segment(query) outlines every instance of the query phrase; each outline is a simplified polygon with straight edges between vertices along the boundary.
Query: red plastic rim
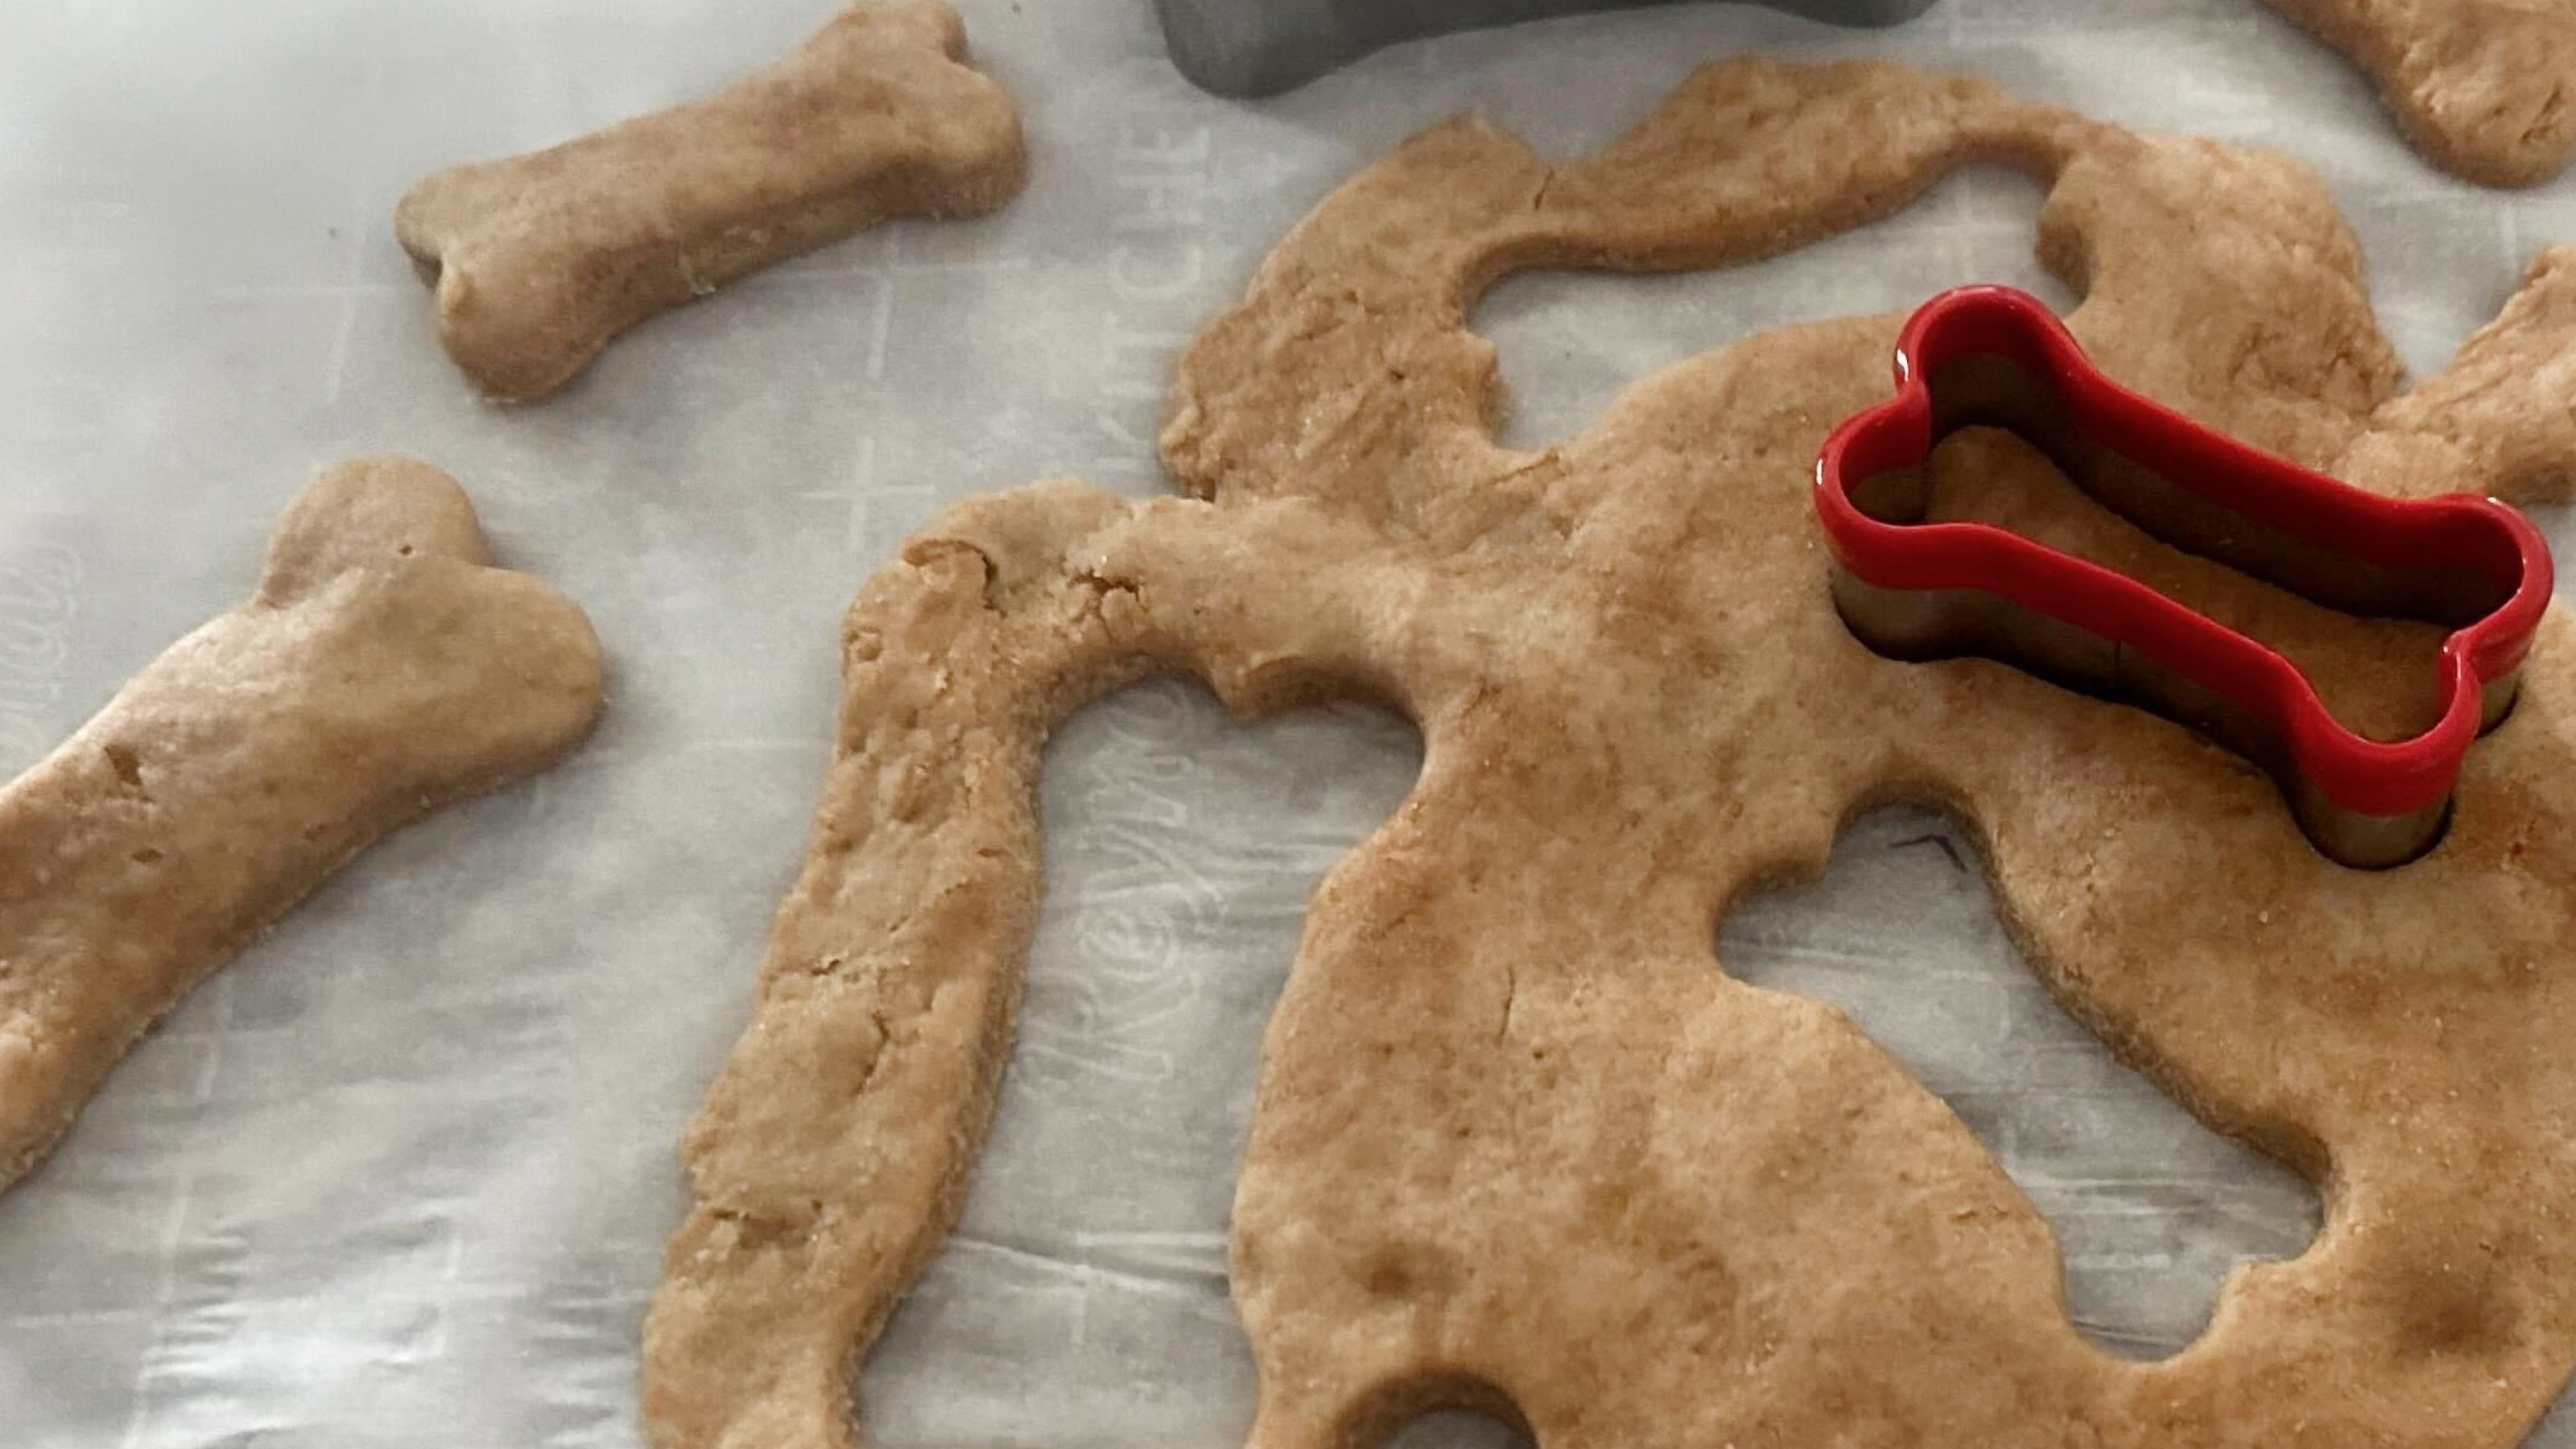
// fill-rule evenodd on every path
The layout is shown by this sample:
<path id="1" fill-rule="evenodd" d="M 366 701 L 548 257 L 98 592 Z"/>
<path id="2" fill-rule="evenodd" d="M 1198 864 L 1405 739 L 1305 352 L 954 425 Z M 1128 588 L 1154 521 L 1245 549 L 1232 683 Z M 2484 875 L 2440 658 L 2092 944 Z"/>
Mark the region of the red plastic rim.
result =
<path id="1" fill-rule="evenodd" d="M 1888 589 L 1978 589 L 2142 652 L 2232 701 L 2277 731 L 2316 790 L 2336 806 L 2363 814 L 2395 817 L 2435 805 L 2447 795 L 2480 728 L 2484 687 L 2520 666 L 2551 595 L 2554 571 L 2544 538 L 2523 514 L 2497 500 L 2465 493 L 2411 501 L 2371 494 L 2219 434 L 2118 385 L 2095 368 L 2058 318 L 2033 296 L 2007 287 L 1973 286 L 1942 293 L 1916 311 L 1902 332 L 1895 358 L 1896 396 L 1843 422 L 1824 444 L 1816 473 L 1816 510 L 1835 559 L 1861 581 Z M 2381 743 L 2359 736 L 2332 718 L 2306 676 L 2289 659 L 2132 578 L 2001 528 L 1976 522 L 1894 524 L 1866 515 L 1850 497 L 1849 483 L 1926 460 L 1933 441 L 1929 377 L 1951 359 L 1983 352 L 2014 357 L 2051 386 L 2078 426 L 2111 448 L 2246 516 L 2364 562 L 2466 566 L 2486 575 L 2506 597 L 2496 609 L 2449 634 L 2441 649 L 2442 709 L 2435 725 L 2408 740 Z"/>

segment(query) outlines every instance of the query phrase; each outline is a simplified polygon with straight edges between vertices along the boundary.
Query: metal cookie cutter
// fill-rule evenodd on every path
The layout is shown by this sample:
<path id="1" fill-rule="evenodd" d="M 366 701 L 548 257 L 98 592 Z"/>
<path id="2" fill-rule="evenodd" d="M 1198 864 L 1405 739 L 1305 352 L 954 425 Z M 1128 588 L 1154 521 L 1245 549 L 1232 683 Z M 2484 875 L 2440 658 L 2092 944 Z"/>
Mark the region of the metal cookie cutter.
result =
<path id="1" fill-rule="evenodd" d="M 1629 8 L 1661 0 L 1155 0 L 1170 54 L 1186 78 L 1220 96 L 1254 97 L 1284 92 L 1382 47 L 1406 40 L 1471 28 L 1497 26 L 1584 11 Z M 1909 19 L 1929 7 L 1933 0 L 1760 0 L 1773 8 L 1840 25 L 1883 26 Z"/>
<path id="2" fill-rule="evenodd" d="M 1815 503 L 1834 562 L 1832 596 L 1850 630 L 1877 653 L 1908 660 L 1989 655 L 2069 687 L 2164 714 L 2248 758 L 2274 776 L 2303 831 L 2323 854 L 2347 865 L 2377 869 L 2412 861 L 2439 840 L 2466 749 L 2511 708 L 2521 665 L 2553 588 L 2553 567 L 2543 536 L 2521 513 L 2491 498 L 2464 494 L 2405 501 L 2369 494 L 2206 429 L 2108 380 L 2040 301 L 2013 289 L 1978 285 L 1935 296 L 1905 326 L 1895 357 L 1897 396 L 1848 420 L 1826 441 L 1816 471 Z M 2417 619 L 2453 627 L 2441 650 L 2442 708 L 2437 724 L 2406 741 L 2372 742 L 2335 721 L 2304 674 L 2284 656 L 2129 577 L 1987 523 L 1921 522 L 1930 503 L 1929 455 L 1941 438 L 1968 426 L 2003 426 L 2039 448 L 2095 501 L 2160 540 L 2352 615 Z"/>

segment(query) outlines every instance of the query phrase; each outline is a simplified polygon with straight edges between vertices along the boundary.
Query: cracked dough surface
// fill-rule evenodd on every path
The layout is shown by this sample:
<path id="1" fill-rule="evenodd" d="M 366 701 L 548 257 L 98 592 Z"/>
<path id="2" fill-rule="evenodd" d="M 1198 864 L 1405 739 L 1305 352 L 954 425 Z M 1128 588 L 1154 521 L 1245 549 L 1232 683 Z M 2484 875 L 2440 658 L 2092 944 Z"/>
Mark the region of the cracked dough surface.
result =
<path id="1" fill-rule="evenodd" d="M 1806 494 L 1814 449 L 1836 420 L 1883 395 L 1896 317 L 1851 318 L 1760 334 L 1647 378 L 1567 445 L 1517 453 L 1493 442 L 1494 351 L 1464 325 L 1468 299 L 1515 267 L 1705 267 L 1773 252 L 1893 209 L 1965 160 L 2002 160 L 2045 181 L 2040 254 L 2086 296 L 2072 327 L 2114 376 L 2206 421 L 2370 487 L 2558 497 L 2576 460 L 2576 252 L 2553 249 L 2447 371 L 2407 392 L 2367 300 L 2357 244 L 2314 175 L 2278 155 L 2126 131 L 1899 66 L 1790 67 L 1747 59 L 1705 70 L 1601 155 L 1560 167 L 1478 120 L 1435 127 L 1344 185 L 1293 231 L 1183 360 L 1163 452 L 1188 496 L 1137 503 L 1055 482 L 953 507 L 862 590 L 844 625 L 845 709 L 805 868 L 775 918 L 752 1019 L 687 1140 L 694 1200 L 645 1328 L 644 1417 L 661 1449 L 813 1449 L 852 1444 L 851 1371 L 953 1219 L 1000 1073 L 1039 888 L 1032 794 L 1049 727 L 1100 692 L 1147 672 L 1195 673 L 1244 713 L 1340 692 L 1388 700 L 1418 722 L 1427 756 L 1412 796 L 1322 885 L 1272 1023 L 1234 1209 L 1231 1283 L 1261 1378 L 1256 1446 L 1362 1444 L 1414 1408 L 1464 1402 L 1518 1415 L 1544 1445 L 2509 1445 L 2547 1405 L 2576 1355 L 2571 940 L 2576 928 L 2576 648 L 2562 613 L 2545 622 L 2516 715 L 2470 754 L 2452 832 L 2430 857 L 2391 874 L 2345 871 L 2310 851 L 2265 778 L 2174 726 L 1978 661 L 1906 666 L 1870 655 L 1834 617 Z M 1971 824 L 2008 924 L 2066 1008 L 2215 1127 L 2253 1139 L 2320 1183 L 2326 1221 L 2302 1257 L 2237 1271 L 2198 1343 L 2156 1364 L 2110 1358 L 2068 1325 L 2047 1226 L 1958 1118 L 1832 1007 L 1735 983 L 1710 953 L 1714 920 L 1748 886 L 1817 868 L 1851 812 L 1896 797 L 1941 802 Z M 2374 657 L 2369 631 L 2312 631 L 2292 600 L 2226 575 L 2199 581 L 2338 682 Z M 2166 573 L 2189 567 L 2097 528 L 2094 545 Z"/>

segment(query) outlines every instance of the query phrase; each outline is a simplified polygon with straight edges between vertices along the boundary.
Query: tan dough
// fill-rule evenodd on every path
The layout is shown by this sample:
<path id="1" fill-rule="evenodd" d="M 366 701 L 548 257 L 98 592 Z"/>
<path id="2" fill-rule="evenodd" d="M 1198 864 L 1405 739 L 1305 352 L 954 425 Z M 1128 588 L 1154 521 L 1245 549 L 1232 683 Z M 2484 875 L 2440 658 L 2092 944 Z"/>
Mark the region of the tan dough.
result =
<path id="1" fill-rule="evenodd" d="M 994 209 L 1020 189 L 1026 168 L 1017 113 L 1006 93 L 966 63 L 963 24 L 941 0 L 858 0 L 788 57 L 704 100 L 623 122 L 539 153 L 442 170 L 415 185 L 396 209 L 395 232 L 425 282 L 435 287 L 441 342 L 482 391 L 501 402 L 535 401 L 565 385 L 619 332 L 739 277 L 897 216 L 970 216 Z"/>
<path id="2" fill-rule="evenodd" d="M 2576 156 L 2576 0 L 2269 0 L 2280 10 L 2350 57 L 2371 75 L 2411 141 L 2434 162 L 2467 178 L 2491 185 L 2525 186 L 2551 179 Z"/>
<path id="3" fill-rule="evenodd" d="M 1995 663 L 1893 664 L 1854 643 L 1833 612 L 1807 491 L 1816 447 L 1834 422 L 1885 394 L 1896 317 L 1838 320 L 1753 336 L 1639 382 L 1574 442 L 1532 453 L 1499 447 L 1484 424 L 1495 353 L 1464 325 L 1469 298 L 1514 267 L 1697 267 L 1768 254 L 1892 210 L 1964 160 L 2002 160 L 2046 181 L 2040 253 L 2088 295 L 2073 326 L 2113 374 L 2214 424 L 2381 488 L 2556 495 L 2576 458 L 2576 252 L 2554 250 L 2449 372 L 2407 395 L 2367 303 L 2357 245 L 2314 175 L 2278 155 L 2131 133 L 1904 68 L 1712 67 L 1601 156 L 1559 167 L 1474 119 L 1434 128 L 1342 187 L 1290 235 L 1183 361 L 1164 453 L 1191 497 L 1134 503 L 1063 483 L 955 506 L 861 592 L 845 624 L 846 706 L 808 858 L 769 939 L 755 1010 L 685 1146 L 695 1199 L 645 1327 L 644 1418 L 660 1449 L 821 1449 L 852 1444 L 851 1372 L 953 1220 L 1003 1063 L 1039 889 L 1032 793 L 1049 728 L 1090 698 L 1143 672 L 1191 672 L 1246 714 L 1329 693 L 1385 699 L 1419 722 L 1427 758 L 1409 800 L 1326 879 L 1265 1042 L 1259 1096 L 1234 1203 L 1231 1284 L 1260 1374 L 1260 1449 L 1367 1445 L 1409 1410 L 1460 1402 L 1519 1416 L 1545 1449 L 1573 1446 L 2182 1446 L 2506 1446 L 2551 1402 L 2576 1346 L 2576 631 L 2548 617 L 2518 713 L 2471 752 L 2452 832 L 2428 859 L 2387 874 L 2342 869 L 2310 850 L 2266 777 L 2156 717 L 2061 691 Z M 2070 1010 L 2217 1128 L 2255 1140 L 2320 1182 L 2326 1225 L 2304 1257 L 2233 1274 L 2202 1341 L 2158 1364 L 2112 1359 L 2069 1326 L 2048 1226 L 1961 1121 L 1830 1005 L 1740 985 L 1711 956 L 1716 919 L 1750 885 L 1817 869 L 1850 813 L 1892 798 L 1943 802 L 1974 826 L 2009 923 Z M 2304 604 L 2226 574 L 2200 578 L 2239 618 L 2307 639 Z M 2378 635 L 2348 627 L 2308 651 L 2330 682 L 2363 673 Z M 2163 573 L 2178 562 L 2094 518 L 2085 545 Z"/>
<path id="4" fill-rule="evenodd" d="M 281 519 L 257 596 L 174 644 L 48 757 L 0 790 L 0 1189 L 36 1165 L 131 1044 L 204 976 L 379 835 L 443 803 L 543 768 L 585 736 L 602 700 L 599 649 L 581 610 L 534 578 L 494 567 L 470 504 L 451 477 L 423 463 L 388 458 L 344 464 L 320 474 Z"/>

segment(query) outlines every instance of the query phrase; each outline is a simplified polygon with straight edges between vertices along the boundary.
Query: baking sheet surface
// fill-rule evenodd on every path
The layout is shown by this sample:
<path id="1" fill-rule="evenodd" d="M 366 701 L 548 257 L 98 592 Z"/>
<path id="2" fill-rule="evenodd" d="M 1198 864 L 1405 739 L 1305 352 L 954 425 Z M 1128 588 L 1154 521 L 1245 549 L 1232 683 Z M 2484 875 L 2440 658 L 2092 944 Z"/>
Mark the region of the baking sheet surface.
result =
<path id="1" fill-rule="evenodd" d="M 1199 96 L 1164 64 L 1145 0 L 962 0 L 979 57 L 1022 100 L 1034 154 L 1030 192 L 992 220 L 889 227 L 764 275 L 631 334 L 558 401 L 509 415 L 476 404 L 438 350 L 388 217 L 407 182 L 443 162 L 524 149 L 702 91 L 794 44 L 829 0 L 446 0 L 432 7 L 353 0 L 15 0 L 0 9 L 0 768 L 31 763 L 167 642 L 247 593 L 273 516 L 315 465 L 374 450 L 422 454 L 466 482 L 508 562 L 550 578 L 591 610 L 616 671 L 600 736 L 556 773 L 409 828 L 367 855 L 189 1001 L 119 1070 L 52 1163 L 0 1202 L 0 1443 L 12 1446 L 632 1446 L 636 1331 L 681 1200 L 673 1143 L 742 1020 L 764 923 L 796 863 L 831 729 L 837 615 L 858 582 L 947 499 L 1068 473 L 1136 494 L 1159 486 L 1149 446 L 1174 351 L 1324 190 L 1414 129 L 1474 104 L 1559 156 L 1601 145 L 1703 59 L 1752 46 L 1801 57 L 1897 56 L 1966 70 L 2127 123 L 2289 146 L 2324 171 L 2369 248 L 2375 297 L 2411 366 L 2429 370 L 2497 307 L 2540 242 L 2576 238 L 2576 186 L 2503 196 L 2448 181 L 2406 152 L 2358 77 L 2252 0 L 1949 0 L 1909 27 L 1859 34 L 1716 4 L 1571 20 L 1397 48 L 1283 99 L 1248 107 Z M 963 1226 L 899 1317 L 864 1384 L 880 1442 L 898 1449 L 1231 1445 L 1249 1425 L 1252 1376 L 1223 1282 L 1226 1212 L 1260 1036 L 1321 872 L 1397 803 L 1419 760 L 1408 726 L 1354 707 L 1235 727 L 1194 687 L 1156 682 L 1088 711 L 1055 746 L 1042 793 L 1050 884 L 1018 1048 Z M 1824 882 L 1754 900 L 1726 923 L 1719 950 L 1744 975 L 1837 1000 L 1959 1109 L 2058 1229 L 2078 1323 L 2114 1352 L 2158 1354 L 2191 1338 L 2230 1262 L 2297 1251 L 2314 1228 L 2314 1199 L 2296 1178 L 2201 1129 L 2072 1027 L 2014 960 L 1954 831 L 1901 812 L 1857 823 Z M 1966 174 L 1890 222 L 1733 273 L 1650 279 L 1547 275 L 1507 281 L 1475 313 L 1502 349 L 1516 443 L 1568 436 L 1634 377 L 1767 325 L 1910 305 L 1944 284 L 2004 279 L 2068 300 L 2028 259 L 2036 192 L 2014 177 Z M 1450 1420 L 1420 1442 L 1476 1438 Z"/>

